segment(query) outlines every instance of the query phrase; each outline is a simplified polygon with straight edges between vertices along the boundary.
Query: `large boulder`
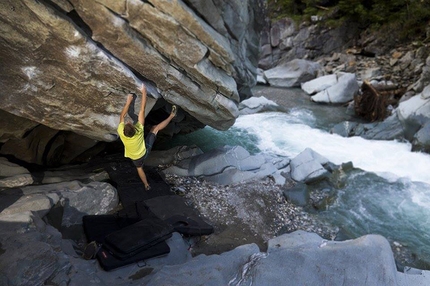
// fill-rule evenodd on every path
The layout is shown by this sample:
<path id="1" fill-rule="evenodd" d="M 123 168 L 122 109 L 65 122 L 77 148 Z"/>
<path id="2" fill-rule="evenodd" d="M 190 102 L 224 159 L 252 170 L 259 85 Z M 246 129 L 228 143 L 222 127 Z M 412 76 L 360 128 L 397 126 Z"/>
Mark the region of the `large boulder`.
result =
<path id="1" fill-rule="evenodd" d="M 359 90 L 359 86 L 355 74 L 346 73 L 338 75 L 337 82 L 333 85 L 324 90 L 321 91 L 311 97 L 312 101 L 322 103 L 329 103 L 340 104 L 348 102 L 353 100 L 354 96 Z"/>
<path id="2" fill-rule="evenodd" d="M 338 76 L 335 74 L 331 74 L 329 75 L 325 75 L 309 81 L 302 84 L 301 85 L 302 90 L 306 92 L 307 94 L 312 95 L 327 89 L 328 88 L 334 85 L 338 82 Z"/>
<path id="3" fill-rule="evenodd" d="M 196 122 L 222 130 L 229 128 L 238 116 L 238 102 L 250 96 L 250 88 L 255 85 L 259 34 L 263 1 L 259 0 L 237 1 L 188 1 L 174 0 L 128 1 L 60 0 L 54 1 L 8 0 L 0 2 L 0 59 L 2 66 L 0 81 L 3 96 L 0 101 L 0 109 L 33 122 L 40 123 L 56 130 L 68 130 L 97 140 L 108 141 L 117 140 L 116 129 L 119 114 L 125 102 L 125 96 L 130 92 L 138 93 L 142 82 L 147 83 L 149 96 L 147 114 L 152 109 L 164 115 L 170 104 L 178 104 L 185 115 L 180 118 L 185 121 L 181 126 L 197 126 Z"/>
<path id="4" fill-rule="evenodd" d="M 252 97 L 243 101 L 239 104 L 239 107 L 240 115 L 252 114 L 257 113 L 263 112 L 278 111 L 285 111 L 285 108 L 270 100 L 263 96 L 259 97 Z"/>
<path id="5" fill-rule="evenodd" d="M 313 79 L 323 74 L 323 70 L 322 66 L 318 63 L 301 59 L 296 59 L 291 61 L 281 64 L 271 69 L 264 71 L 264 76 L 270 86 L 279 87 L 299 87 L 303 83 Z"/>
<path id="6" fill-rule="evenodd" d="M 291 173 L 291 178 L 298 182 L 311 183 L 325 178 L 329 176 L 329 171 L 326 170 L 323 165 L 329 163 L 328 159 L 327 159 L 310 148 L 307 148 L 299 154 L 290 161 Z"/>
<path id="7" fill-rule="evenodd" d="M 248 270 L 249 274 L 244 277 L 243 281 L 251 281 L 256 285 L 283 285 L 287 280 L 289 285 L 391 285 L 397 285 L 397 273 L 395 263 L 389 243 L 384 237 L 377 235 L 368 235 L 352 240 L 340 242 L 332 241 L 327 241 L 315 234 L 302 231 L 297 231 L 293 233 L 288 234 L 269 240 L 268 244 L 267 257 L 262 258 Z M 268 275 L 268 273 L 277 273 L 277 275 Z"/>
<path id="8" fill-rule="evenodd" d="M 119 200 L 117 192 L 110 184 L 102 182 L 92 182 L 85 184 L 78 181 L 66 182 L 36 186 L 28 186 L 21 188 L 10 189 L 0 192 L 0 215 L 13 215 L 30 211 L 37 212 L 42 217 L 49 213 L 54 206 L 58 204 L 63 210 L 62 217 L 56 218 L 61 220 L 61 225 L 66 226 L 81 224 L 83 215 L 88 214 L 104 214 L 118 206 Z"/>

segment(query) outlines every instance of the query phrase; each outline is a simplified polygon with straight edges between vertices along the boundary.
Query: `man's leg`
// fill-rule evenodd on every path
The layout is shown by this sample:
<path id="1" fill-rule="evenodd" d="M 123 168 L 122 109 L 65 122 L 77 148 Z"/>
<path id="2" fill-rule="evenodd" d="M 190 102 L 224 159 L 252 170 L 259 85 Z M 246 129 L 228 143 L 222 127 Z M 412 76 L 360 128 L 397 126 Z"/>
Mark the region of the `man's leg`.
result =
<path id="1" fill-rule="evenodd" d="M 176 115 L 177 109 L 177 108 L 174 104 L 172 107 L 172 110 L 168 118 L 167 118 L 163 121 L 156 125 L 152 127 L 150 131 L 155 134 L 159 133 L 157 132 L 165 128 Z"/>
<path id="2" fill-rule="evenodd" d="M 145 140 L 145 144 L 147 144 L 147 152 L 144 158 L 149 155 L 150 150 L 151 152 L 153 142 L 155 141 L 156 134 L 161 130 L 165 128 L 176 115 L 177 109 L 176 105 L 172 105 L 172 110 L 168 118 L 156 125 L 152 127 L 150 131 L 153 135 L 149 134 Z M 142 167 L 137 167 L 138 172 L 139 176 L 144 184 L 146 191 L 150 189 L 145 173 Z M 148 143 L 146 141 L 149 139 Z"/>
<path id="3" fill-rule="evenodd" d="M 147 180 L 145 173 L 142 167 L 137 167 L 138 174 L 140 178 L 144 184 L 146 190 L 149 190 L 150 188 L 150 187 Z"/>

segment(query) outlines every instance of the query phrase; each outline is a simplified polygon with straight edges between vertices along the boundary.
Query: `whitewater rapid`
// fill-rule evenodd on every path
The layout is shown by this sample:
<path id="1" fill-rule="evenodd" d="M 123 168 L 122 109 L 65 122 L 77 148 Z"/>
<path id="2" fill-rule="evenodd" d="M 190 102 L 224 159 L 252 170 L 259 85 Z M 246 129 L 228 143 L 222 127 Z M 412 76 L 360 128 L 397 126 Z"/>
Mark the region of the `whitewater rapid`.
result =
<path id="1" fill-rule="evenodd" d="M 262 153 L 270 153 L 293 158 L 306 148 L 310 148 L 322 155 L 335 164 L 350 162 L 356 167 L 369 172 L 373 172 L 391 181 L 402 178 L 430 184 L 430 155 L 425 153 L 411 152 L 411 143 L 392 141 L 370 140 L 359 137 L 351 137 L 347 138 L 318 129 L 311 126 L 317 120 L 307 111 L 297 111 L 292 113 L 271 112 L 240 116 L 235 123 L 234 128 L 242 129 L 258 138 L 257 147 Z"/>

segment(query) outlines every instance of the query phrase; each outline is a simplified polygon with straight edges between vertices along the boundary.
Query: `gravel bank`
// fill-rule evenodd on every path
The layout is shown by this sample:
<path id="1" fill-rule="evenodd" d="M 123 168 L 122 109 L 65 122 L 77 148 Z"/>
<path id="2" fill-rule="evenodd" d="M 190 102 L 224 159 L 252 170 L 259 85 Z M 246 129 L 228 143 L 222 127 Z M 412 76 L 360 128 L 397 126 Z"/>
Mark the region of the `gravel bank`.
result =
<path id="1" fill-rule="evenodd" d="M 337 232 L 337 228 L 327 225 L 317 217 L 286 201 L 279 186 L 274 184 L 272 178 L 267 178 L 261 181 L 256 181 L 227 186 L 221 186 L 191 177 L 180 177 L 173 175 L 166 175 L 166 181 L 174 187 L 175 192 L 185 197 L 188 203 L 196 208 L 208 223 L 214 227 L 214 233 L 197 241 L 190 241 L 191 250 L 193 255 L 204 254 L 219 254 L 244 244 L 256 243 L 263 252 L 267 249 L 266 241 L 283 233 L 287 233 L 297 230 L 303 230 L 316 233 L 324 238 L 333 239 Z"/>

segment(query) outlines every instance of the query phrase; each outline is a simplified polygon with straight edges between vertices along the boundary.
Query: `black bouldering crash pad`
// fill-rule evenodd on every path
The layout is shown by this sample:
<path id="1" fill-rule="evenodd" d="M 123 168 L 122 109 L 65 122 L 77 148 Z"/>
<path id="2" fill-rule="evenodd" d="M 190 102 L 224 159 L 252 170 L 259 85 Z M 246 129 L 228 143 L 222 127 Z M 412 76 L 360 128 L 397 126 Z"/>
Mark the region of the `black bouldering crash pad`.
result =
<path id="1" fill-rule="evenodd" d="M 140 252 L 133 256 L 129 258 L 121 260 L 117 258 L 107 249 L 103 245 L 97 253 L 96 257 L 100 265 L 104 270 L 108 271 L 130 264 L 137 262 L 143 261 L 148 259 L 164 255 L 170 253 L 170 248 L 165 241 L 161 241 L 160 243 L 156 244 L 149 248 Z"/>

